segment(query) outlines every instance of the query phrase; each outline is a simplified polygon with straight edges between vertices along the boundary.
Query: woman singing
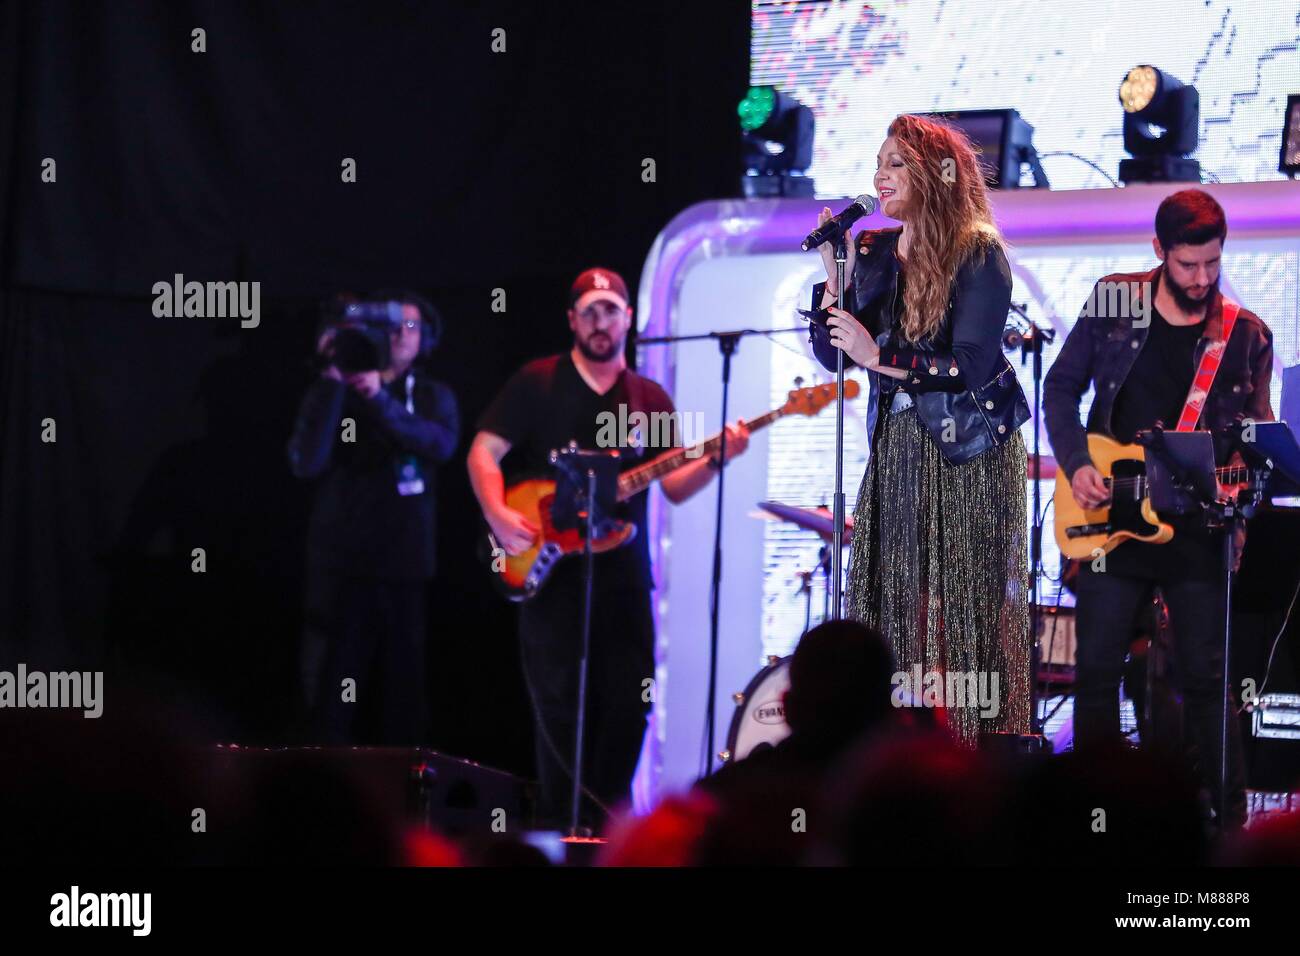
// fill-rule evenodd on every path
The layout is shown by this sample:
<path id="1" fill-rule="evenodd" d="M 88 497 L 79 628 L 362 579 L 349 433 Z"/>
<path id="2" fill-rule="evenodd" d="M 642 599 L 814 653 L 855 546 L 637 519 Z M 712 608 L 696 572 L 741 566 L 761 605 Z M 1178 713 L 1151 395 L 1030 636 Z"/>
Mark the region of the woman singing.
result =
<path id="1" fill-rule="evenodd" d="M 902 223 L 902 228 L 861 232 L 847 247 L 845 311 L 835 308 L 836 296 L 833 244 L 820 246 L 829 279 L 814 289 L 813 349 L 824 366 L 834 370 L 838 348 L 849 362 L 867 369 L 872 384 L 871 457 L 856 506 L 847 591 L 850 615 L 880 630 L 894 650 L 900 672 L 944 675 L 936 700 L 934 677 L 910 689 L 918 701 L 946 706 L 949 728 L 962 743 L 974 747 L 981 732 L 1028 733 L 1031 723 L 1027 586 L 1026 452 L 1018 427 L 1029 418 L 1028 404 L 1000 347 L 1013 284 L 1000 235 L 990 215 L 985 185 L 970 143 L 952 127 L 905 114 L 894 120 L 878 156 L 874 185 L 886 215 Z"/>

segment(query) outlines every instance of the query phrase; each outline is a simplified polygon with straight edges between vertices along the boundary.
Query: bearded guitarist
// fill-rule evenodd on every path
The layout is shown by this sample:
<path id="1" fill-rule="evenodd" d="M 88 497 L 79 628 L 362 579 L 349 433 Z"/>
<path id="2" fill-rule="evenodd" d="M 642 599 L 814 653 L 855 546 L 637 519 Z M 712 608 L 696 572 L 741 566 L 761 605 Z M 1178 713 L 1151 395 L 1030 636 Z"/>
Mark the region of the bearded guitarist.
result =
<path id="1" fill-rule="evenodd" d="M 542 530 L 506 504 L 501 461 L 509 451 L 521 470 L 539 474 L 546 469 L 549 452 L 575 441 L 580 448 L 597 449 L 609 444 L 598 438 L 601 420 L 627 421 L 630 412 L 642 411 L 653 421 L 675 411 L 669 397 L 660 385 L 629 370 L 623 353 L 632 318 L 625 281 L 610 269 L 594 268 L 581 273 L 571 288 L 567 315 L 574 342 L 570 352 L 532 361 L 515 374 L 481 417 L 468 457 L 470 481 L 495 540 L 511 555 L 525 552 Z M 613 516 L 634 525 L 637 533 L 627 546 L 595 555 L 588 707 L 589 758 L 584 756 L 584 781 L 602 804 L 611 809 L 628 798 L 643 739 L 649 705 L 643 681 L 654 676 L 654 635 L 651 599 L 653 583 L 647 526 L 647 493 L 643 491 L 623 502 Z M 519 626 L 523 668 L 534 709 L 536 758 L 541 789 L 538 811 L 541 825 L 562 826 L 571 782 L 567 768 L 571 758 L 584 588 L 583 561 L 559 561 L 545 586 L 520 609 Z M 702 455 L 660 480 L 666 498 L 679 504 L 705 487 L 720 466 L 715 456 Z M 727 459 L 746 450 L 749 429 L 740 421 L 727 429 Z M 628 468 L 640 463 L 636 454 L 626 454 Z M 631 436 L 619 436 L 620 446 L 628 452 Z M 674 433 L 667 441 L 679 447 L 683 436 Z"/>
<path id="2" fill-rule="evenodd" d="M 1223 208 L 1203 190 L 1187 189 L 1168 196 L 1157 209 L 1153 247 L 1162 264 L 1148 273 L 1109 275 L 1099 282 L 1045 380 L 1044 410 L 1049 439 L 1078 506 L 1095 510 L 1110 501 L 1111 491 L 1090 455 L 1088 433 L 1102 434 L 1126 444 L 1158 422 L 1170 428 L 1209 430 L 1214 436 L 1216 465 L 1226 465 L 1233 451 L 1227 434 L 1236 420 L 1271 421 L 1272 333 L 1257 316 L 1227 299 L 1219 290 L 1221 253 L 1227 230 Z M 1216 792 L 1221 753 L 1224 575 L 1221 541 L 1196 515 L 1183 519 L 1160 515 L 1175 530 L 1171 540 L 1161 544 L 1126 539 L 1098 561 L 1082 560 L 1077 587 L 1077 655 L 1074 730 L 1076 748 L 1087 749 L 1114 743 L 1119 737 L 1118 689 L 1135 617 L 1155 586 L 1161 588 L 1169 611 L 1188 736 L 1197 749 L 1199 774 L 1212 795 Z M 1229 782 L 1227 808 L 1221 828 L 1240 826 L 1246 817 L 1239 728 L 1234 720 L 1229 728 Z M 1086 430 L 1079 420 L 1079 402 L 1089 385 L 1096 389 Z M 1210 381 L 1207 395 L 1192 393 L 1193 377 L 1200 388 Z"/>

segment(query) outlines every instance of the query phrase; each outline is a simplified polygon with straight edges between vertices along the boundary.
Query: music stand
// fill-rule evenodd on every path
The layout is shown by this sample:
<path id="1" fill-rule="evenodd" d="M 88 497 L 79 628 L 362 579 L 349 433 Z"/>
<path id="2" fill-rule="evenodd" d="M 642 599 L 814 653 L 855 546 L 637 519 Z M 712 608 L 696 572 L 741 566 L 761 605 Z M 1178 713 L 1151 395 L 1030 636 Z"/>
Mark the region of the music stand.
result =
<path id="1" fill-rule="evenodd" d="M 551 452 L 549 459 L 555 470 L 556 486 L 551 513 L 553 526 L 558 530 L 578 529 L 580 534 L 585 534 L 587 525 L 601 526 L 611 520 L 614 507 L 617 503 L 617 483 L 623 462 L 620 450 L 592 451 L 581 449 L 572 441 L 567 447 Z M 589 488 L 589 471 L 593 472 L 596 483 L 593 495 Z M 588 509 L 586 504 L 590 496 L 594 501 L 594 509 Z"/>
<path id="2" fill-rule="evenodd" d="M 1219 497 L 1217 478 L 1215 474 L 1212 435 L 1208 432 L 1166 432 L 1161 426 L 1138 434 L 1136 441 L 1147 450 L 1146 465 L 1151 503 L 1157 512 L 1188 514 L 1200 510 L 1207 527 L 1222 530 L 1225 591 L 1223 618 L 1222 705 L 1217 803 L 1218 823 L 1222 833 L 1227 820 L 1228 735 L 1231 701 L 1230 675 L 1235 535 L 1266 498 L 1281 495 L 1300 485 L 1300 449 L 1286 424 L 1239 421 L 1229 430 L 1233 448 L 1240 450 L 1250 466 L 1247 485 L 1233 498 Z"/>
<path id="3" fill-rule="evenodd" d="M 1269 500 L 1281 497 L 1290 497 L 1300 494 L 1300 445 L 1292 428 L 1285 421 L 1256 423 L 1242 426 L 1243 433 L 1250 429 L 1252 433 L 1248 442 L 1243 435 L 1240 446 L 1244 455 L 1267 467 L 1271 471 L 1264 488 L 1264 497 Z"/>
<path id="4" fill-rule="evenodd" d="M 582 643 L 579 664 L 569 837 L 589 836 L 580 829 L 580 809 L 588 667 L 590 648 L 594 560 L 592 544 L 597 528 L 608 521 L 617 502 L 617 484 L 622 457 L 617 450 L 594 452 L 579 449 L 575 441 L 565 448 L 551 451 L 549 459 L 556 471 L 556 489 L 551 509 L 552 525 L 561 530 L 577 527 L 584 538 L 584 569 L 585 581 L 582 625 Z"/>
<path id="5" fill-rule="evenodd" d="M 1183 515 L 1199 512 L 1205 505 L 1216 501 L 1218 496 L 1215 468 L 1213 439 L 1211 433 L 1203 431 L 1179 432 L 1152 430 L 1152 436 L 1162 436 L 1159 446 L 1147 446 L 1152 453 L 1146 458 L 1146 470 L 1151 506 L 1157 513 Z"/>

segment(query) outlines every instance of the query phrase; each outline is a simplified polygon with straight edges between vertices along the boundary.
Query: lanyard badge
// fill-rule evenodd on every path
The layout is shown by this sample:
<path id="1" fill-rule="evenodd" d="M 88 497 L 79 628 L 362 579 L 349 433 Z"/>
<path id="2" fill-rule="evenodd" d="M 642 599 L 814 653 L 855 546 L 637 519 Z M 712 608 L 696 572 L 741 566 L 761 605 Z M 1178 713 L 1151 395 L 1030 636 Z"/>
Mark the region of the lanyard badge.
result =
<path id="1" fill-rule="evenodd" d="M 423 468 L 418 458 L 412 454 L 400 456 L 395 462 L 396 482 L 397 490 L 400 496 L 411 496 L 424 494 L 425 488 Z M 414 414 L 414 404 L 413 400 L 414 374 L 409 372 L 406 378 L 406 406 L 408 413 Z"/>
<path id="2" fill-rule="evenodd" d="M 410 496 L 423 494 L 425 490 L 425 483 L 422 467 L 415 455 L 404 455 L 396 461 L 397 487 L 400 496 Z"/>

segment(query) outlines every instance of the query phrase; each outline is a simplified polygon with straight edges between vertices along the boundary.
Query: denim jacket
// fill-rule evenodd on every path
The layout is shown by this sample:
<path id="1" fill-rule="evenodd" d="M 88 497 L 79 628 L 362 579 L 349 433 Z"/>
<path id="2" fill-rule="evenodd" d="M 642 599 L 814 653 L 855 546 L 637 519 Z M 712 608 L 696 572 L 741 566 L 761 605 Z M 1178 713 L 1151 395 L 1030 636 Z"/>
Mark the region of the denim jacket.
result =
<path id="1" fill-rule="evenodd" d="M 1071 479 L 1078 468 L 1092 463 L 1087 448 L 1087 432 L 1112 435 L 1112 418 L 1116 399 L 1147 340 L 1152 312 L 1146 307 L 1147 296 L 1153 296 L 1162 266 L 1146 273 L 1110 274 L 1098 282 L 1044 381 L 1044 413 L 1048 437 L 1059 465 Z M 1273 352 L 1271 331 L 1258 316 L 1242 307 L 1197 427 L 1213 432 L 1217 462 L 1224 463 L 1231 451 L 1226 431 L 1236 420 L 1273 421 L 1270 397 Z M 1222 339 L 1222 295 L 1216 290 L 1207 310 L 1207 322 L 1188 371 L 1188 386 L 1209 342 Z M 1096 388 L 1086 427 L 1079 421 L 1079 401 L 1090 385 Z"/>
<path id="2" fill-rule="evenodd" d="M 899 263 L 894 253 L 901 230 L 888 229 L 862 232 L 852 277 L 844 293 L 847 308 L 875 338 L 881 349 L 880 364 L 909 371 L 905 380 L 868 370 L 871 385 L 867 423 L 874 447 L 880 419 L 879 407 L 890 408 L 895 393 L 901 389 L 913 397 L 919 416 L 947 461 L 957 466 L 1010 439 L 1030 415 L 1025 396 L 1000 346 L 1013 287 L 1009 268 L 1002 250 L 972 256 L 957 272 L 945 314 L 935 334 L 916 343 L 908 343 L 892 321 L 898 290 Z M 819 308 L 826 283 L 814 286 L 809 336 L 817 359 L 830 371 L 837 367 L 837 349 L 830 343 L 825 311 Z M 845 355 L 846 369 L 855 364 Z"/>

